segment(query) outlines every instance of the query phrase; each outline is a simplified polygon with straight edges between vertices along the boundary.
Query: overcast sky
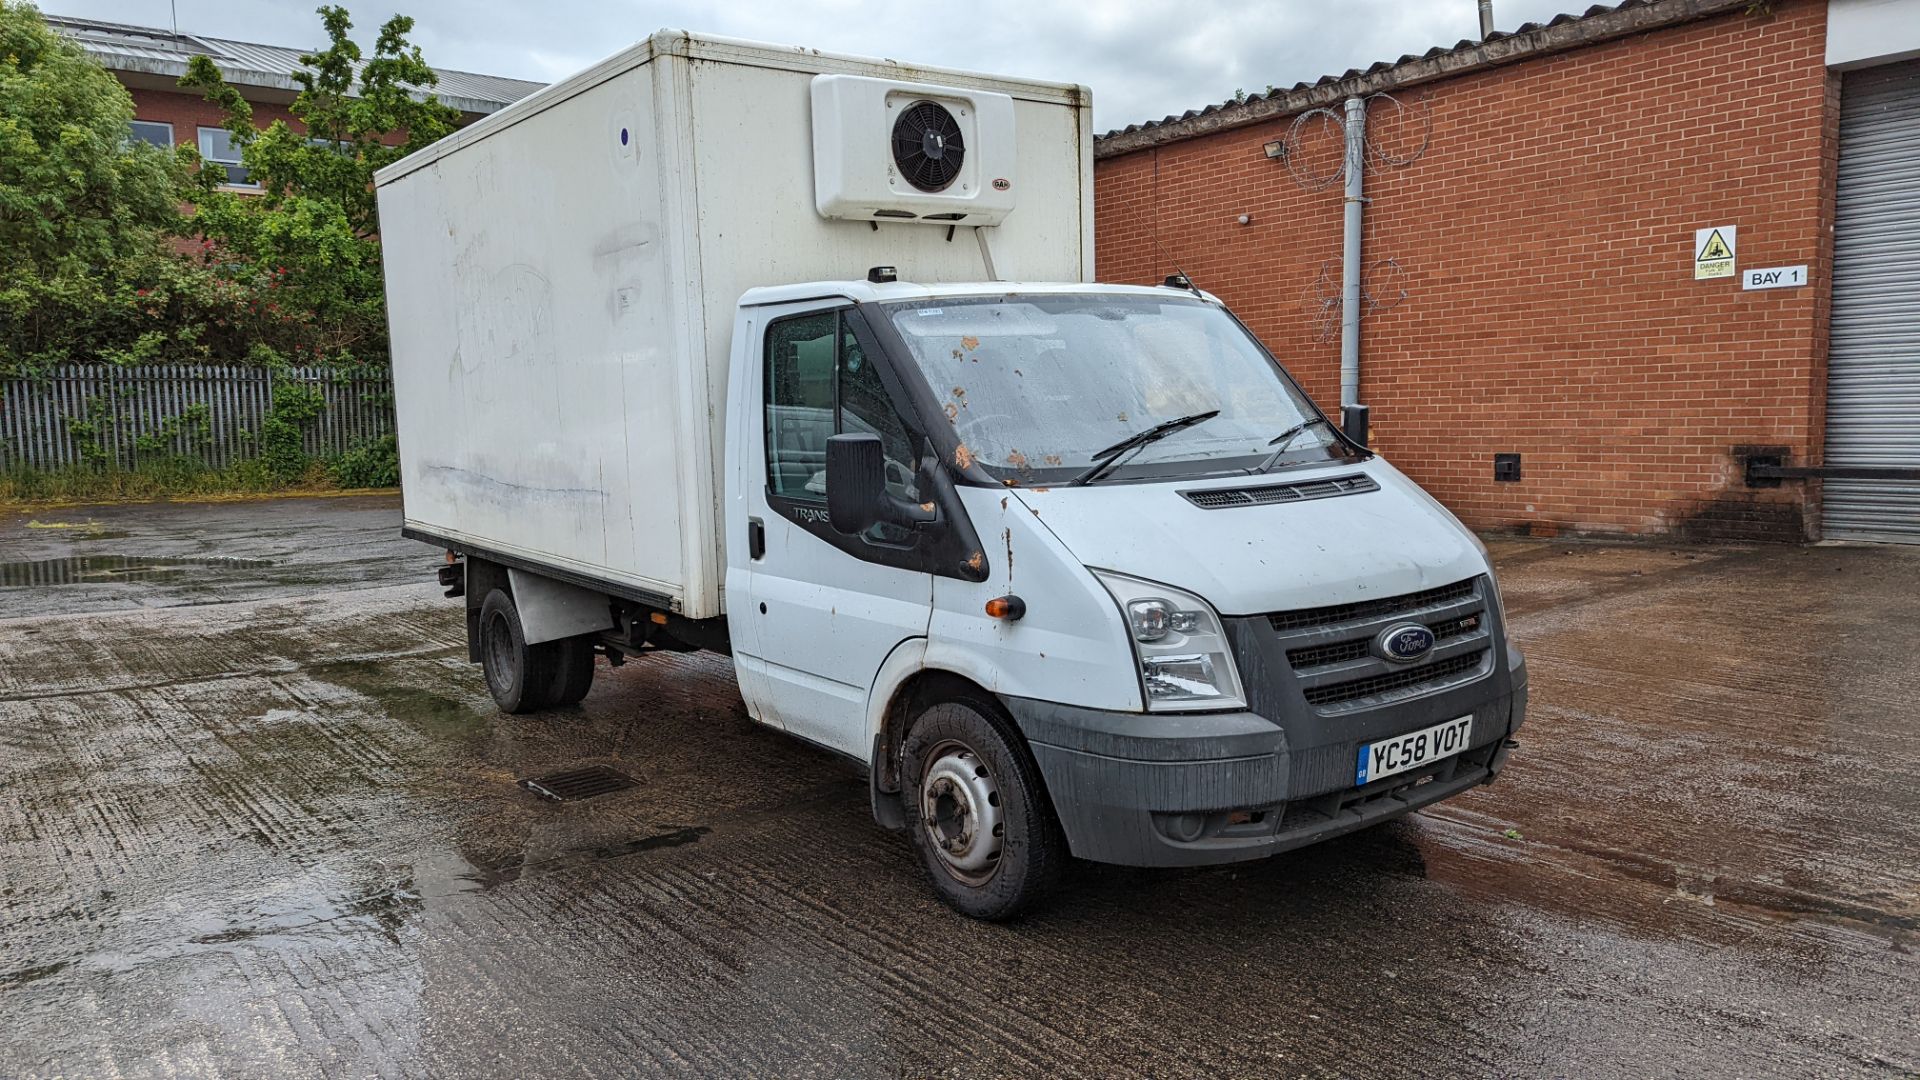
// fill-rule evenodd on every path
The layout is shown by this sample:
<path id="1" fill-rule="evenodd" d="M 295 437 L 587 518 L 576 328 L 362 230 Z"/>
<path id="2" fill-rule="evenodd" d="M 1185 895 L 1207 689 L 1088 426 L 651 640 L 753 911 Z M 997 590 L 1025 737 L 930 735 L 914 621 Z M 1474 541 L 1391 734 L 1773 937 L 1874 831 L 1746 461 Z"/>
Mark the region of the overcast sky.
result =
<path id="1" fill-rule="evenodd" d="M 1478 35 L 1476 0 L 1086 0 L 1072 4 L 1035 0 L 742 0 L 722 5 L 624 0 L 342 0 L 356 20 L 355 38 L 369 44 L 379 24 L 397 10 L 416 18 L 415 40 L 434 66 L 547 81 L 569 74 L 665 26 L 1001 74 L 1088 84 L 1094 91 L 1096 129 L 1101 131 L 1202 107 L 1244 89 L 1251 94 L 1446 44 Z M 280 45 L 312 47 L 321 35 L 313 0 L 175 0 L 180 31 Z M 159 27 L 169 25 L 169 0 L 40 0 L 44 11 Z M 1495 0 L 1496 26 L 1503 30 L 1586 6 L 1590 0 Z"/>

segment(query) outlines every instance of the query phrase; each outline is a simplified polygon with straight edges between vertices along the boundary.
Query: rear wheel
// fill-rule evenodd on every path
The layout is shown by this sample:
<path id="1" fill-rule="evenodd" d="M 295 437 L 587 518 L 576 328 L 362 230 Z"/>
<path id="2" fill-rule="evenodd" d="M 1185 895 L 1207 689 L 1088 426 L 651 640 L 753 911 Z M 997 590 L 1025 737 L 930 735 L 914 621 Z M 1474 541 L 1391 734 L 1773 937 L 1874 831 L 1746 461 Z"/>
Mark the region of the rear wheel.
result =
<path id="1" fill-rule="evenodd" d="M 565 639 L 551 643 L 555 649 L 554 679 L 549 688 L 548 699 L 552 705 L 573 705 L 582 700 L 588 692 L 595 674 L 594 645 L 592 639 L 582 637 Z"/>
<path id="2" fill-rule="evenodd" d="M 914 721 L 903 747 L 903 802 L 910 834 L 935 888 L 944 901 L 965 915 L 993 921 L 1013 917 L 1042 899 L 1057 881 L 1067 855 L 1064 840 L 1028 753 L 991 703 L 960 697 L 931 706 Z"/>
<path id="3" fill-rule="evenodd" d="M 536 711 L 550 703 L 550 695 L 558 683 L 558 651 L 552 643 L 528 646 L 518 613 L 509 593 L 495 588 L 484 598 L 479 617 L 479 628 L 481 661 L 488 687 L 498 706 L 507 713 L 518 714 Z"/>

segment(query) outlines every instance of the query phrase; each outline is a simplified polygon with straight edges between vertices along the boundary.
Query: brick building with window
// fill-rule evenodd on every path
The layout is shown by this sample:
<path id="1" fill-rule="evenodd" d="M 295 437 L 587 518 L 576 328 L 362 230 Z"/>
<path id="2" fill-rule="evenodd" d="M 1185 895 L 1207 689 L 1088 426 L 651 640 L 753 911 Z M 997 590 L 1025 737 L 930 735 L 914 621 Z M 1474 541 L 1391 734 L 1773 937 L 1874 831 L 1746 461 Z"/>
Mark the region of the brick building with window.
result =
<path id="1" fill-rule="evenodd" d="M 1155 282 L 1178 267 L 1230 304 L 1330 412 L 1340 403 L 1341 133 L 1347 99 L 1368 100 L 1359 385 L 1380 449 L 1474 527 L 1743 539 L 1840 538 L 1920 542 L 1920 482 L 1880 478 L 1770 478 L 1748 474 L 1748 460 L 1920 474 L 1920 40 L 1920 0 L 1634 0 L 1107 134 L 1096 141 L 1096 253 L 1101 280 Z M 1704 259 L 1696 238 L 1723 228 L 1731 260 Z"/>
<path id="2" fill-rule="evenodd" d="M 194 145 L 207 163 L 225 168 L 233 185 L 247 186 L 246 172 L 223 124 L 223 115 L 200 94 L 177 86 L 191 56 L 204 55 L 212 59 L 224 77 L 252 106 L 256 122 L 263 128 L 279 118 L 300 131 L 303 127 L 286 109 L 301 89 L 294 76 L 307 49 L 257 44 L 151 28 L 46 14 L 47 25 L 77 43 L 125 85 L 136 103 L 132 137 L 161 146 Z M 490 113 L 541 88 L 542 83 L 435 68 L 440 81 L 432 91 L 443 102 L 461 111 L 463 124 Z"/>

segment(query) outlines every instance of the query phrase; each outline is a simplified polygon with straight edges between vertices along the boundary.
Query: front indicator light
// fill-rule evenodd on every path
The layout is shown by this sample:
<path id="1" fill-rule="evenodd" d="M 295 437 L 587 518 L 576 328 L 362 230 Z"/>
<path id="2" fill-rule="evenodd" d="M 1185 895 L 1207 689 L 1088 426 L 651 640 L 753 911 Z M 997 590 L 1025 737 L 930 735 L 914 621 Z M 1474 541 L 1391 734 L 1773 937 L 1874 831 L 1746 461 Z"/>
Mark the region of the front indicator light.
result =
<path id="1" fill-rule="evenodd" d="M 1009 621 L 1016 621 L 1022 618 L 1026 612 L 1025 602 L 1016 595 L 1010 594 L 988 600 L 985 605 L 985 613 L 991 618 Z"/>

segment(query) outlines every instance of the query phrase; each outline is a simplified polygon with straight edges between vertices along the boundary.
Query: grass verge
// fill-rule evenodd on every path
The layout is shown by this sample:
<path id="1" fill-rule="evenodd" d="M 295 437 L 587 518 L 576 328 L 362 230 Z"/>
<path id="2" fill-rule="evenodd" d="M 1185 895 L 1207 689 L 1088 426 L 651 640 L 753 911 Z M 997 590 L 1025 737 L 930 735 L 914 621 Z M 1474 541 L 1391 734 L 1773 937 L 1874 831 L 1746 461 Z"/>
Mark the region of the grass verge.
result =
<path id="1" fill-rule="evenodd" d="M 188 458 L 167 459 L 130 468 L 81 466 L 49 471 L 14 469 L 0 472 L 0 507 L 14 509 L 89 503 L 134 502 L 184 498 L 206 500 L 285 495 L 309 495 L 394 489 L 398 482 L 397 457 L 391 438 L 337 456 L 296 462 L 297 468 L 271 467 L 261 459 L 243 461 L 219 470 Z"/>

